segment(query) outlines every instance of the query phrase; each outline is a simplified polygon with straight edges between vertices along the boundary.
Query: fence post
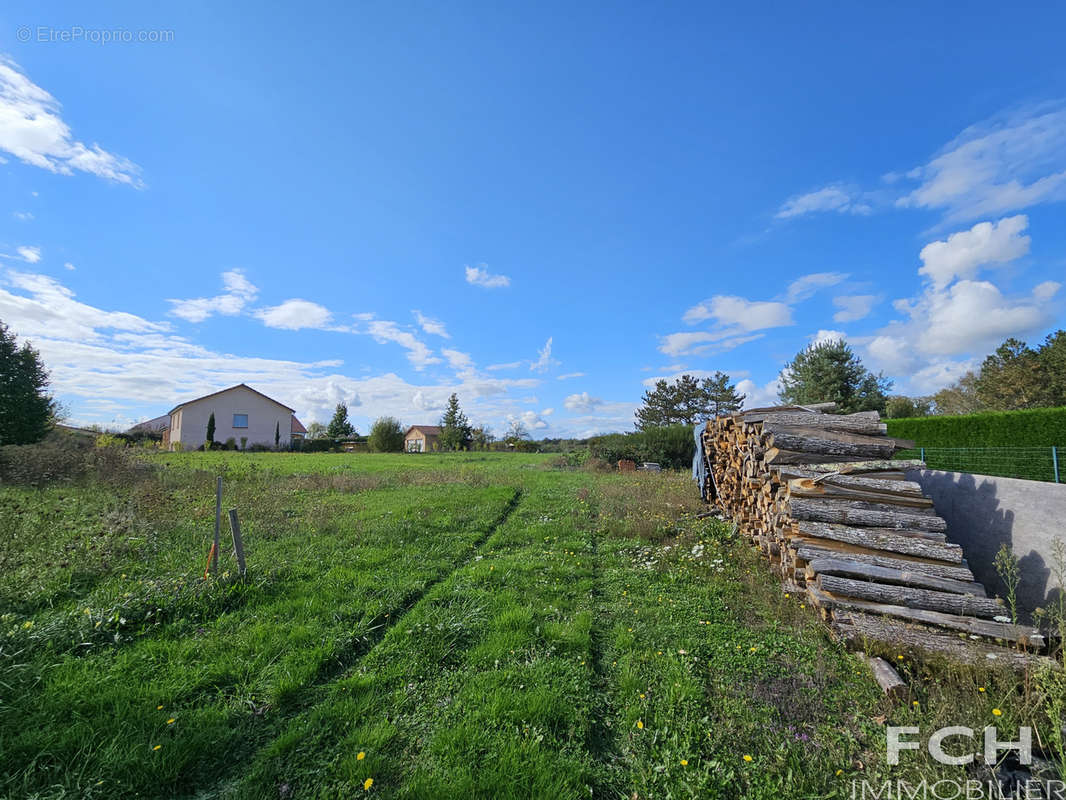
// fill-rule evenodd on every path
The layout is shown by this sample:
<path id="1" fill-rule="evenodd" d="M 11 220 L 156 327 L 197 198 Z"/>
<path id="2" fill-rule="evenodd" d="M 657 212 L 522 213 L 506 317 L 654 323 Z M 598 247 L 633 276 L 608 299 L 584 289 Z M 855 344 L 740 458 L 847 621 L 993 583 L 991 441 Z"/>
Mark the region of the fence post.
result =
<path id="1" fill-rule="evenodd" d="M 1057 447 L 1052 445 L 1052 455 L 1054 474 L 1054 483 L 1060 483 L 1058 460 L 1057 455 Z"/>
<path id="2" fill-rule="evenodd" d="M 235 508 L 228 511 L 233 539 L 234 550 L 238 563 L 239 574 L 243 577 L 246 573 L 246 567 L 245 558 L 238 516 L 238 510 Z"/>

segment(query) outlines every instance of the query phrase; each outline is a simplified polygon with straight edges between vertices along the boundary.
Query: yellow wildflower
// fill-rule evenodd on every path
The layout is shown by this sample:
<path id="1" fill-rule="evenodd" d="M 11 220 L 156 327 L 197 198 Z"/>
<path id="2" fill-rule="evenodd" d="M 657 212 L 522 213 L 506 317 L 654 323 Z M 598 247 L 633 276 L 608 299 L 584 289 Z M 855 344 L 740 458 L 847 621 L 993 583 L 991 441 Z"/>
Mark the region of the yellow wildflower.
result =
<path id="1" fill-rule="evenodd" d="M 1002 715 L 1002 711 L 998 708 L 993 708 L 992 710 L 992 714 L 997 717 Z"/>
<path id="2" fill-rule="evenodd" d="M 364 751 L 361 751 L 357 754 L 356 758 L 360 761 L 365 759 L 365 755 L 366 755 Z"/>
<path id="3" fill-rule="evenodd" d="M 367 778 L 364 783 L 364 791 L 369 791 L 369 790 L 373 784 L 373 778 Z"/>
<path id="4" fill-rule="evenodd" d="M 171 725 L 169 724 L 173 724 L 176 720 L 175 718 L 171 718 L 167 720 L 166 724 Z"/>
<path id="5" fill-rule="evenodd" d="M 153 747 L 153 751 L 157 751 L 161 749 L 161 745 L 156 745 Z"/>
<path id="6" fill-rule="evenodd" d="M 979 694 L 980 693 L 985 693 L 985 687 L 978 687 Z"/>
<path id="7" fill-rule="evenodd" d="M 689 762 L 688 761 L 687 759 L 681 759 L 680 761 L 680 765 L 683 766 L 687 766 Z"/>
<path id="8" fill-rule="evenodd" d="M 640 720 L 636 721 L 636 726 L 638 730 L 642 730 L 644 727 L 644 723 Z"/>
<path id="9" fill-rule="evenodd" d="M 752 762 L 753 760 L 752 756 L 745 754 L 742 759 L 746 762 Z"/>
<path id="10" fill-rule="evenodd" d="M 157 710 L 161 710 L 163 709 L 163 705 L 158 705 L 157 708 Z"/>

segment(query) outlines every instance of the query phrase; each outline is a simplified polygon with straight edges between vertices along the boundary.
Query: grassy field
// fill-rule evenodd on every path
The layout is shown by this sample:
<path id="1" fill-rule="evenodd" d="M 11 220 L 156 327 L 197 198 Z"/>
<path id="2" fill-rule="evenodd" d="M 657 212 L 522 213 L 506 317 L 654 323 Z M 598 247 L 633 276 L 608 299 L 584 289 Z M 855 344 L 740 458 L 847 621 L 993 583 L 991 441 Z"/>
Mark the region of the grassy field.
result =
<path id="1" fill-rule="evenodd" d="M 884 763 L 885 724 L 916 725 L 929 732 L 943 725 L 1042 725 L 1050 691 L 1006 676 L 947 670 L 906 657 L 897 662 L 917 687 L 913 698 L 894 706 L 884 699 L 865 669 L 831 640 L 803 602 L 785 595 L 754 553 L 722 521 L 703 519 L 695 487 L 682 474 L 601 474 L 553 467 L 552 456 L 497 454 L 401 456 L 191 453 L 150 456 L 151 468 L 48 488 L 0 487 L 0 796 L 14 798 L 125 797 L 342 798 L 365 796 L 440 798 L 851 797 L 855 779 L 933 779 L 961 774 L 911 752 L 899 768 Z M 203 579 L 213 524 L 215 475 L 225 478 L 225 507 L 239 508 L 250 568 L 242 580 L 225 548 L 219 576 Z"/>

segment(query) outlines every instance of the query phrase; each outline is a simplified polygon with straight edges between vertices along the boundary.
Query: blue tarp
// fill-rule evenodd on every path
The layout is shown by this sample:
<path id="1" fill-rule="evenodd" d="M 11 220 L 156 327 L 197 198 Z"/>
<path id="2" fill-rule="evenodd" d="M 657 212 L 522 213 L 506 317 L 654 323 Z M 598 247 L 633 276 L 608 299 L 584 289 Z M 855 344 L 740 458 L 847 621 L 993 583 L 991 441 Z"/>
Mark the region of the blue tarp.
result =
<path id="1" fill-rule="evenodd" d="M 698 483 L 702 499 L 706 500 L 707 474 L 707 465 L 703 453 L 701 438 L 701 434 L 705 428 L 706 423 L 699 423 L 694 428 L 695 450 L 692 467 L 692 478 Z"/>

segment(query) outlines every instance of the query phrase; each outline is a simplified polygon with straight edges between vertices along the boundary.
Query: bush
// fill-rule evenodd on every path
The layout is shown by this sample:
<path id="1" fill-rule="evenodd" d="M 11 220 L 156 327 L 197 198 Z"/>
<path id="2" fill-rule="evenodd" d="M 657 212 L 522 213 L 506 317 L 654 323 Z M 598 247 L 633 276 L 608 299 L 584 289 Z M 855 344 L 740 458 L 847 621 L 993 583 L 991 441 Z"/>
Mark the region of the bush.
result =
<path id="1" fill-rule="evenodd" d="M 695 449 L 693 429 L 686 425 L 662 426 L 631 433 L 600 436 L 589 439 L 589 453 L 591 458 L 614 464 L 623 459 L 640 462 L 656 462 L 666 469 L 684 469 L 690 467 Z"/>
<path id="2" fill-rule="evenodd" d="M 377 419 L 373 424 L 368 439 L 368 445 L 371 452 L 403 452 L 404 430 L 399 420 L 390 416 L 384 416 Z"/>
<path id="3" fill-rule="evenodd" d="M 0 484 L 22 485 L 40 487 L 56 483 L 64 483 L 94 476 L 99 479 L 116 483 L 127 483 L 150 470 L 150 466 L 136 459 L 125 446 L 108 446 L 96 447 L 91 440 L 73 437 L 50 437 L 39 444 L 0 446 Z"/>
<path id="4" fill-rule="evenodd" d="M 224 445 L 224 449 L 228 451 L 234 451 L 238 449 L 236 439 L 235 437 L 230 437 L 226 439 Z"/>
<path id="5" fill-rule="evenodd" d="M 976 414 L 894 419 L 886 420 L 889 435 L 914 441 L 917 447 L 935 448 L 982 447 L 1039 447 L 1066 446 L 1066 407 L 1002 412 L 985 412 Z"/>

